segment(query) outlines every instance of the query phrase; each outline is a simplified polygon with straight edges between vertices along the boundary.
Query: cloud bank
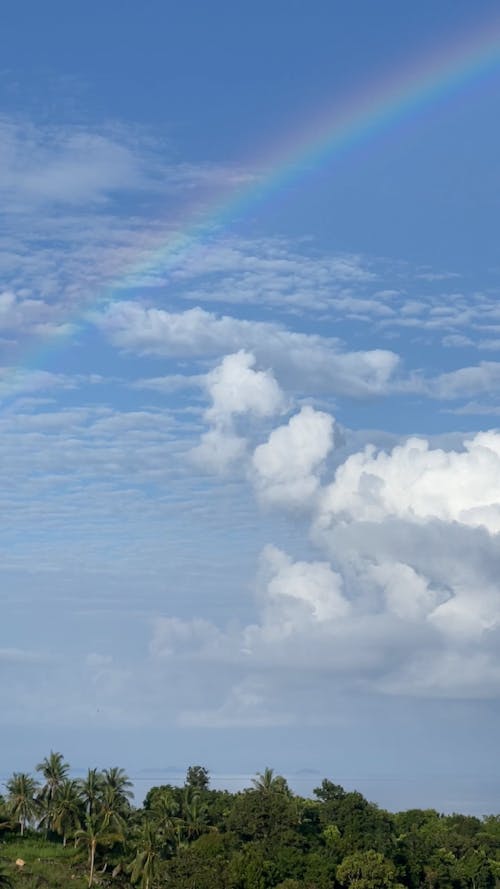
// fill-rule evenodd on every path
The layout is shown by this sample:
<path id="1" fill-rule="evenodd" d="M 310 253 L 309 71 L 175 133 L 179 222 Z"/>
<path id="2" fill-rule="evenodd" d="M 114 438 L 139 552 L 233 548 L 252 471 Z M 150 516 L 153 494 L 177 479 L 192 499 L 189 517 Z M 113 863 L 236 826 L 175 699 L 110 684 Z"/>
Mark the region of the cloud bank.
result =
<path id="1" fill-rule="evenodd" d="M 388 452 L 369 446 L 342 461 L 331 480 L 322 484 L 320 469 L 333 447 L 333 417 L 307 406 L 271 432 L 266 442 L 257 446 L 249 459 L 256 494 L 279 511 L 307 504 L 311 515 L 310 542 L 318 554 L 318 559 L 297 559 L 270 543 L 261 554 L 255 621 L 239 627 L 164 618 L 156 624 L 152 648 L 154 658 L 187 657 L 217 672 L 230 666 L 235 682 L 221 681 L 222 696 L 213 709 L 185 710 L 182 719 L 188 724 L 230 724 L 231 708 L 235 724 L 246 724 L 252 713 L 270 713 L 273 700 L 281 699 L 280 719 L 284 719 L 283 703 L 288 701 L 288 719 L 294 720 L 293 693 L 305 675 L 320 688 L 323 699 L 339 694 L 363 692 L 390 695 L 456 698 L 500 697 L 500 432 L 482 432 L 464 441 L 462 450 L 437 448 L 425 439 L 410 438 Z M 239 691 L 255 683 L 260 690 L 245 710 L 237 701 Z"/>

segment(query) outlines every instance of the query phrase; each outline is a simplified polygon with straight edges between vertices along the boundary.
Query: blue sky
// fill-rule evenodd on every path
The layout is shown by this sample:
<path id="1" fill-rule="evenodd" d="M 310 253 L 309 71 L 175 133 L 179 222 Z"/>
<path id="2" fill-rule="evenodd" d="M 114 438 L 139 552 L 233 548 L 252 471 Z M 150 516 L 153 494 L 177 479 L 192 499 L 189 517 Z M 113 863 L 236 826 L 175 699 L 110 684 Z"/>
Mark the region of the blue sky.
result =
<path id="1" fill-rule="evenodd" d="M 76 767 L 118 762 L 133 772 L 201 762 L 216 772 L 250 773 L 268 764 L 292 774 L 307 768 L 359 787 L 389 806 L 428 804 L 487 811 L 495 808 L 494 789 L 486 783 L 495 767 L 499 718 L 500 534 L 500 334 L 498 238 L 500 164 L 499 65 L 288 180 L 257 198 L 263 161 L 277 144 L 292 146 L 330 109 L 384 77 L 396 84 L 409 63 L 443 52 L 495 16 L 495 3 L 425 2 L 410 7 L 394 2 L 182 3 L 49 3 L 9 3 L 3 13 L 0 139 L 1 242 L 0 247 L 0 459 L 2 534 L 0 541 L 2 770 L 29 768 L 51 748 L 63 750 Z M 166 246 L 185 231 L 192 210 L 211 224 L 183 250 L 167 253 Z M 241 192 L 248 198 L 224 216 L 213 211 Z M 481 793 L 457 790 L 477 778 Z"/>

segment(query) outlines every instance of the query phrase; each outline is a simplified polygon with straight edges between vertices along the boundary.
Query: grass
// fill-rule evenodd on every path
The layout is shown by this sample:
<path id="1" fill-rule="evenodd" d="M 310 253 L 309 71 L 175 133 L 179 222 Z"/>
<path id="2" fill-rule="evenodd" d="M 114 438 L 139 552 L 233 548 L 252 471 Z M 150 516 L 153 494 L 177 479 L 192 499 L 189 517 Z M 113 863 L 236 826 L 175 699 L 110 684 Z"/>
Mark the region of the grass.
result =
<path id="1" fill-rule="evenodd" d="M 21 858 L 26 861 L 32 861 L 40 859 L 63 860 L 69 860 L 74 856 L 75 850 L 71 844 L 65 847 L 60 843 L 56 843 L 38 838 L 26 837 L 22 839 L 18 837 L 7 840 L 0 844 L 0 860 L 5 860 L 8 858 L 15 861 L 16 858 Z"/>
<path id="2" fill-rule="evenodd" d="M 70 845 L 65 847 L 61 844 L 30 837 L 15 838 L 0 842 L 0 871 L 11 879 L 14 889 L 70 889 L 86 889 L 85 865 L 79 852 Z M 23 867 L 15 866 L 16 859 L 22 859 L 25 863 Z"/>

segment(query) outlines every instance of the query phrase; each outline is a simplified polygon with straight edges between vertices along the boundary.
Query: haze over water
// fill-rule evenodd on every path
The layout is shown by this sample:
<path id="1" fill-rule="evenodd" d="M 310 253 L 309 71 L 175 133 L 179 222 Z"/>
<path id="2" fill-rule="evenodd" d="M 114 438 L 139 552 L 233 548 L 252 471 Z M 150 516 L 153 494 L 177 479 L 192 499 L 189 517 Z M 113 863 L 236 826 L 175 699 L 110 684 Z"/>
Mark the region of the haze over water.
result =
<path id="1" fill-rule="evenodd" d="M 457 812 L 480 817 L 498 812 L 500 797 L 500 779 L 488 780 L 472 777 L 435 776 L 425 779 L 393 778 L 382 777 L 368 778 L 339 777 L 336 781 L 349 791 L 358 790 L 369 800 L 390 811 L 400 811 L 413 808 L 433 808 L 448 815 Z M 152 778 L 134 777 L 134 803 L 140 806 L 150 787 L 168 783 L 180 785 L 184 782 L 184 774 L 169 774 Z M 216 789 L 225 789 L 234 792 L 250 787 L 253 775 L 233 775 L 213 774 L 211 778 L 211 786 Z M 302 796 L 313 796 L 313 789 L 321 784 L 322 776 L 302 775 L 285 775 L 292 790 Z"/>

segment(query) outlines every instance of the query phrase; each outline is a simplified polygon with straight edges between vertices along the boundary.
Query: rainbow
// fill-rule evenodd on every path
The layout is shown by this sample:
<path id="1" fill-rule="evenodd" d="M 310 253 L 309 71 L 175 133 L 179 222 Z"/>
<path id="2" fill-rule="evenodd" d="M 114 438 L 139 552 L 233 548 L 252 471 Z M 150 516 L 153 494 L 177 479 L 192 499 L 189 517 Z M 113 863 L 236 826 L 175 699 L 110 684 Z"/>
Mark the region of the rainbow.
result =
<path id="1" fill-rule="evenodd" d="M 207 208 L 189 207 L 177 223 L 175 232 L 170 228 L 166 238 L 130 263 L 121 275 L 94 300 L 93 306 L 108 304 L 143 275 L 163 273 L 216 231 L 228 229 L 234 217 L 240 217 L 257 203 L 270 197 L 289 183 L 306 177 L 338 155 L 392 127 L 424 108 L 442 100 L 498 69 L 500 62 L 500 19 L 486 22 L 472 33 L 455 35 L 431 54 L 420 56 L 409 65 L 392 71 L 387 76 L 349 96 L 342 102 L 325 110 L 280 143 L 271 147 L 259 162 L 251 164 L 257 172 L 250 180 L 219 193 Z M 85 317 L 88 305 L 67 321 L 75 322 Z M 35 353 L 40 360 L 42 348 Z"/>
<path id="2" fill-rule="evenodd" d="M 299 131 L 288 135 L 285 141 L 271 149 L 257 166 L 257 172 L 249 184 L 217 197 L 212 206 L 199 213 L 188 214 L 176 235 L 169 237 L 160 247 L 130 266 L 118 283 L 122 289 L 127 278 L 168 268 L 171 262 L 212 232 L 228 226 L 234 217 L 242 215 L 257 203 L 268 198 L 291 182 L 307 176 L 340 154 L 402 122 L 420 110 L 452 95 L 465 86 L 495 71 L 500 65 L 500 19 L 485 23 L 471 34 L 462 35 L 407 67 L 391 71 L 386 77 L 348 97 L 336 107 L 325 110 Z"/>

